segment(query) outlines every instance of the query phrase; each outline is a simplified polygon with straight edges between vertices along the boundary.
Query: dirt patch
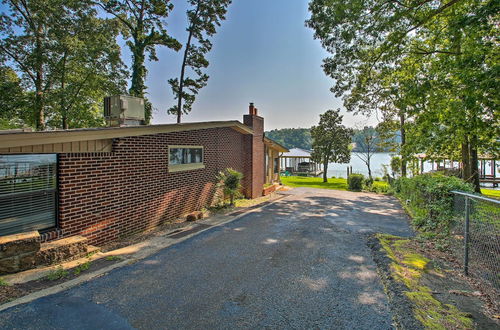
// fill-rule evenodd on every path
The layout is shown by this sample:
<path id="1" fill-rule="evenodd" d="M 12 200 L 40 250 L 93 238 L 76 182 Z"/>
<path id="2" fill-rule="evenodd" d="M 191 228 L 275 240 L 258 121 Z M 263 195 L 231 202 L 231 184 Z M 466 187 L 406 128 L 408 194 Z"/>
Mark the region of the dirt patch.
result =
<path id="1" fill-rule="evenodd" d="M 122 260 L 120 257 L 109 257 L 107 258 L 98 259 L 87 263 L 83 263 L 76 267 L 68 269 L 64 269 L 60 268 L 55 270 L 48 276 L 41 279 L 20 284 L 8 285 L 0 286 L 0 304 L 3 304 L 31 293 L 57 285 L 76 278 L 89 271 L 96 271 L 105 267 L 109 266 Z"/>

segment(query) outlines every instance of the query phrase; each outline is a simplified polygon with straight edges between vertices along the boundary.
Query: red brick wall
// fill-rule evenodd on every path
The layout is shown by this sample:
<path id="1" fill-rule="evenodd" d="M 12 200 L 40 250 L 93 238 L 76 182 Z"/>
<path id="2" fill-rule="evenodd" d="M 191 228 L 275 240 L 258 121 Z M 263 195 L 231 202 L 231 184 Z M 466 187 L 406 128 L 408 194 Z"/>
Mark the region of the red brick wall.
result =
<path id="1" fill-rule="evenodd" d="M 248 152 L 252 147 L 248 145 L 250 136 L 241 134 L 230 128 L 219 128 L 115 139 L 112 153 L 59 154 L 59 221 L 60 237 L 75 235 L 87 236 L 92 244 L 100 245 L 156 226 L 167 220 L 171 220 L 195 210 L 199 210 L 213 202 L 215 189 L 214 185 L 216 174 L 229 166 L 245 174 L 244 185 L 252 184 Z M 168 145 L 204 145 L 204 169 L 193 170 L 174 173 L 168 173 Z"/>

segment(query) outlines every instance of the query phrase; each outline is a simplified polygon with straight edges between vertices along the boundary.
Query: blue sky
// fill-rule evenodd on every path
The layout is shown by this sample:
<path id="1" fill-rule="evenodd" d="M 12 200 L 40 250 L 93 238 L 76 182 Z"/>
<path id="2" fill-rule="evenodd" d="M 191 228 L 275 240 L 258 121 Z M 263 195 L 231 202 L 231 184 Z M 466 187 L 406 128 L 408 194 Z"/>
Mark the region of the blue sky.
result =
<path id="1" fill-rule="evenodd" d="M 328 55 L 322 48 L 318 40 L 313 40 L 313 31 L 305 27 L 305 20 L 309 17 L 308 8 L 308 0 L 234 0 L 229 8 L 227 17 L 213 39 L 214 46 L 208 57 L 210 65 L 206 72 L 210 75 L 207 87 L 201 90 L 190 114 L 183 117 L 183 122 L 191 122 L 217 120 L 242 120 L 242 114 L 247 112 L 249 102 L 254 102 L 260 113 L 265 119 L 265 129 L 309 127 L 318 123 L 320 114 L 329 109 L 342 108 L 342 102 L 329 91 L 334 82 L 325 75 L 321 68 L 322 60 Z M 170 87 L 167 82 L 168 78 L 178 77 L 182 58 L 182 50 L 178 52 L 162 47 L 157 47 L 158 62 L 147 62 L 148 75 L 147 80 L 148 96 L 156 110 L 153 116 L 152 124 L 175 123 L 175 117 L 166 113 L 166 109 L 175 104 Z M 169 33 L 183 43 L 186 39 L 186 0 L 171 0 L 176 6 L 167 21 Z M 353 115 L 343 110 L 345 124 L 349 126 L 360 126 L 377 123 L 376 118 L 367 118 Z M 130 53 L 124 42 L 120 40 L 123 59 L 130 68 Z M 4 11 L 3 3 L 0 7 Z"/>
<path id="2" fill-rule="evenodd" d="M 305 27 L 304 22 L 309 16 L 307 8 L 308 0 L 234 0 L 228 11 L 227 19 L 223 23 L 213 41 L 214 47 L 209 55 L 210 65 L 207 71 L 210 76 L 209 84 L 200 93 L 190 114 L 183 117 L 183 122 L 241 119 L 241 115 L 247 111 L 248 102 L 254 102 L 261 115 L 265 117 L 266 130 L 289 127 L 310 127 L 318 122 L 320 114 L 328 109 L 341 107 L 342 102 L 334 97 L 329 90 L 333 82 L 323 72 L 321 67 L 322 59 L 327 55 L 320 45 L 319 40 L 314 40 L 312 30 Z M 149 72 L 147 81 L 149 97 L 157 110 L 154 114 L 153 123 L 175 123 L 175 116 L 167 115 L 165 109 L 175 103 L 166 80 L 179 74 L 181 59 L 181 54 L 164 48 L 158 48 L 159 61 L 147 63 Z M 176 6 L 168 21 L 170 33 L 184 44 L 186 37 L 185 6 L 183 1 L 173 1 Z M 363 117 L 346 114 L 344 118 L 346 124 L 351 126 L 377 122 Z M 124 57 L 128 58 L 128 53 L 124 48 Z"/>

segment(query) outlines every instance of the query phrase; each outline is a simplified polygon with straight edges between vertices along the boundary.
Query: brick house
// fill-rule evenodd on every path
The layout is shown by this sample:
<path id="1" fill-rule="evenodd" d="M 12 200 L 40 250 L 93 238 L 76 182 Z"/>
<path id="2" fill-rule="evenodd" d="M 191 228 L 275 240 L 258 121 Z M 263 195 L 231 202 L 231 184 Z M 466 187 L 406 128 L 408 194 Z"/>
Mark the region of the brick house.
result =
<path id="1" fill-rule="evenodd" d="M 221 170 L 232 168 L 243 173 L 243 193 L 248 199 L 262 196 L 263 184 L 279 181 L 279 153 L 288 151 L 276 142 L 264 137 L 264 119 L 257 114 L 257 110 L 252 103 L 242 121 L 224 121 L 178 124 L 118 127 L 36 132 L 0 132 L 0 236 L 37 230 L 41 233 L 42 241 L 81 235 L 87 238 L 90 244 L 101 245 L 153 227 L 214 203 L 216 176 Z"/>

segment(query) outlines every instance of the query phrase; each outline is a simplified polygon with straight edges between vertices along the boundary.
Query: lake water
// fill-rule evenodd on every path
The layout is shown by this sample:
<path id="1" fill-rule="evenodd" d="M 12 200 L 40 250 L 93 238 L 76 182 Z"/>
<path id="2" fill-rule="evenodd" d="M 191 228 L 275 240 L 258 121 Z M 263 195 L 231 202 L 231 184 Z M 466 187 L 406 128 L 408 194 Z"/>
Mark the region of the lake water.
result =
<path id="1" fill-rule="evenodd" d="M 353 173 L 359 173 L 368 176 L 368 172 L 366 164 L 357 156 L 358 153 L 353 152 L 351 155 L 351 160 L 349 164 L 344 164 L 330 163 L 327 174 L 329 178 L 333 176 L 347 178 L 347 167 L 352 166 Z M 382 177 L 384 173 L 382 165 L 388 165 L 387 169 L 390 174 L 391 170 L 390 167 L 391 153 L 374 153 L 371 160 L 372 177 Z M 424 172 L 432 171 L 432 166 L 431 162 L 424 162 Z M 491 173 L 490 163 L 486 162 L 486 173 Z M 497 161 L 496 177 L 500 176 L 500 167 Z M 446 168 L 451 167 L 450 163 L 447 161 Z M 458 167 L 458 162 L 454 162 L 454 167 Z"/>
<path id="2" fill-rule="evenodd" d="M 351 166 L 354 173 L 359 173 L 368 176 L 368 172 L 366 164 L 357 156 L 358 153 L 353 152 L 351 155 L 351 160 L 349 164 L 345 164 L 329 163 L 328 170 L 327 174 L 329 178 L 333 176 L 347 178 L 347 167 Z M 382 177 L 384 173 L 382 165 L 390 166 L 391 153 L 376 153 L 371 157 L 371 161 L 372 177 Z M 390 172 L 390 167 L 388 167 L 388 171 Z"/>

